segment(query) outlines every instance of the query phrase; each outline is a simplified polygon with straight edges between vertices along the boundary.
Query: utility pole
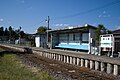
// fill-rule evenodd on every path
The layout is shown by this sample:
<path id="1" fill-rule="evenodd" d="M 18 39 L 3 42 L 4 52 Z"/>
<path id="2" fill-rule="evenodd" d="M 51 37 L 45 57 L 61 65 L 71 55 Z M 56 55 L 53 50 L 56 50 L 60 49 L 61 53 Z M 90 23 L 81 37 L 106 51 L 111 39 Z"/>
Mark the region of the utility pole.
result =
<path id="1" fill-rule="evenodd" d="M 49 15 L 46 21 L 48 25 L 47 26 L 47 46 L 48 48 L 49 36 L 49 31 L 48 33 L 49 27 L 49 22 L 50 20 Z"/>
<path id="2" fill-rule="evenodd" d="M 21 26 L 20 25 L 19 32 L 19 45 L 21 45 L 21 33 L 20 35 L 21 30 Z"/>

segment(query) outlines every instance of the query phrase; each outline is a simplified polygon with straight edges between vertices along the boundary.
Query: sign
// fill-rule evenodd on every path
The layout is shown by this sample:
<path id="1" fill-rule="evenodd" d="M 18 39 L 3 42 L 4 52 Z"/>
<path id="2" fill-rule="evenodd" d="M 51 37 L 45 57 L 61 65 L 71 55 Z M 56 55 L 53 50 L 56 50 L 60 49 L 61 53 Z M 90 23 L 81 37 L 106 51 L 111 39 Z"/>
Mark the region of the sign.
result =
<path id="1" fill-rule="evenodd" d="M 101 35 L 100 38 L 100 47 L 107 47 L 111 48 L 112 47 L 113 39 L 113 35 L 111 34 L 104 34 L 106 35 Z"/>

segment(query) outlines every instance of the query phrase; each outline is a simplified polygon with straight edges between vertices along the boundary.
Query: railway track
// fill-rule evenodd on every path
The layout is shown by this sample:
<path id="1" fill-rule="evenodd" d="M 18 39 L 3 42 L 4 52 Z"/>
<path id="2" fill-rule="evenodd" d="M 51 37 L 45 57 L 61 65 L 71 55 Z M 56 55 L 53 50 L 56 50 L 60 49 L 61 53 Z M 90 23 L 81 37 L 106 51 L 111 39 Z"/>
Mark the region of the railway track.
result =
<path id="1" fill-rule="evenodd" d="M 57 61 L 53 59 L 45 58 L 47 57 L 40 56 L 36 54 L 30 54 L 24 53 L 20 54 L 22 53 L 18 51 L 14 51 L 13 49 L 13 53 L 17 55 L 19 60 L 20 60 L 27 65 L 29 65 L 29 66 L 37 68 L 48 72 L 48 73 L 56 78 L 56 80 L 120 80 L 120 78 L 118 76 L 114 76 L 111 74 L 107 74 L 103 72 L 93 70 L 87 69 L 89 68 L 81 67 L 65 63 L 61 61 Z M 6 52 L 9 52 L 8 50 L 10 49 L 3 47 L 2 48 L 4 49 L 8 51 Z M 12 54 L 12 50 L 10 50 L 10 54 L 11 52 Z"/>
<path id="2" fill-rule="evenodd" d="M 68 64 L 64 64 L 63 62 L 59 62 L 51 59 L 46 58 L 33 54 L 16 54 L 19 56 L 20 60 L 24 62 L 26 64 L 30 66 L 35 66 L 33 67 L 40 68 L 42 70 L 43 70 L 47 71 L 50 75 L 54 76 L 57 80 L 119 80 L 119 79 L 112 75 L 110 75 L 103 73 L 95 71 L 93 71 L 89 69 L 82 67 L 82 68 L 80 67 Z"/>

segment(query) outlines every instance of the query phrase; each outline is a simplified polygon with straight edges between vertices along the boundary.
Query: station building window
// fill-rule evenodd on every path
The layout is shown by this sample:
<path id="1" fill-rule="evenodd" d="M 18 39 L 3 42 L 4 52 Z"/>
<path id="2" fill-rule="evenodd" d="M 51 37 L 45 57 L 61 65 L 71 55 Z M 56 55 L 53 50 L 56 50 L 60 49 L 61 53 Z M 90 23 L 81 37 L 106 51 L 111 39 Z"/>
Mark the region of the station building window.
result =
<path id="1" fill-rule="evenodd" d="M 82 42 L 84 43 L 88 43 L 89 39 L 89 34 L 87 33 L 82 33 Z"/>

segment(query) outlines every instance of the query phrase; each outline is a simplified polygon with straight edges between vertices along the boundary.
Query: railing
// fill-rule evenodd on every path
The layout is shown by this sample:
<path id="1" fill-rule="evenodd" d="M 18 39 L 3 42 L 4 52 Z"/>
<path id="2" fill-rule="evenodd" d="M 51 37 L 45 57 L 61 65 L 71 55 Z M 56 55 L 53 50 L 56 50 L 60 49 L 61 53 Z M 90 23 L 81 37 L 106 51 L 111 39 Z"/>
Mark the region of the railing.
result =
<path id="1" fill-rule="evenodd" d="M 32 52 L 35 53 L 39 54 L 39 55 L 47 58 L 52 59 L 59 61 L 63 61 L 62 62 L 75 65 L 88 68 L 101 71 L 108 73 L 111 73 L 115 75 L 119 75 L 120 69 L 119 71 L 120 63 L 120 59 L 114 59 L 103 57 L 98 58 L 100 57 L 98 56 L 91 55 L 85 54 L 87 55 L 83 54 L 77 54 L 79 55 L 74 54 L 70 55 L 70 54 L 54 52 L 50 52 L 46 51 L 48 52 L 44 51 L 41 52 L 35 51 Z"/>
<path id="2" fill-rule="evenodd" d="M 120 66 L 120 59 L 118 58 L 113 58 L 102 56 L 98 56 L 87 54 L 78 54 L 78 51 L 77 53 L 69 52 L 60 51 L 54 50 L 40 49 L 32 48 L 32 52 L 35 54 L 37 54 L 44 57 L 51 59 L 57 60 L 58 61 L 62 61 L 62 62 L 70 64 L 79 66 L 88 68 L 92 69 L 97 70 L 108 73 L 108 74 L 110 73 L 114 75 L 119 75 L 120 73 L 120 68 L 119 70 Z M 5 45 L 0 45 L 1 46 L 7 47 L 8 48 L 17 50 L 22 51 L 24 51 L 24 47 Z"/>

